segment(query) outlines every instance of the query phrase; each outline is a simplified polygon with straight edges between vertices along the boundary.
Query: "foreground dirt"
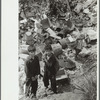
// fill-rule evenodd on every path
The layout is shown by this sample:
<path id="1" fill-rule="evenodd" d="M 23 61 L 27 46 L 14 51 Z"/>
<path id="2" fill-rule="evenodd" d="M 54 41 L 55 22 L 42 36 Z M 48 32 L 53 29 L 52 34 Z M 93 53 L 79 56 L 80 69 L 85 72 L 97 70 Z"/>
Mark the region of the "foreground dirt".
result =
<path id="1" fill-rule="evenodd" d="M 82 95 L 82 91 L 77 89 L 78 88 L 75 88 L 73 84 L 75 83 L 81 87 L 82 84 L 85 83 L 84 78 L 84 74 L 91 78 L 92 77 L 96 84 L 97 78 L 96 80 L 97 76 L 96 77 L 97 69 L 97 60 L 96 56 L 97 50 L 96 52 L 97 47 L 96 45 L 92 45 L 91 49 L 90 47 L 91 53 L 92 54 L 88 56 L 90 57 L 85 57 L 76 61 L 77 62 L 82 64 L 82 70 L 72 71 L 70 71 L 70 75 L 69 79 L 63 80 L 59 82 L 57 82 L 57 88 L 58 92 L 59 93 L 55 94 L 50 90 L 45 91 L 45 88 L 43 84 L 42 78 L 40 79 L 39 80 L 39 84 L 37 94 L 37 99 L 40 100 L 84 100 L 81 98 L 85 97 Z M 26 99 L 24 96 L 24 93 L 22 96 L 21 94 L 19 100 L 32 100 L 28 98 Z M 36 99 L 31 99 L 34 100 Z"/>

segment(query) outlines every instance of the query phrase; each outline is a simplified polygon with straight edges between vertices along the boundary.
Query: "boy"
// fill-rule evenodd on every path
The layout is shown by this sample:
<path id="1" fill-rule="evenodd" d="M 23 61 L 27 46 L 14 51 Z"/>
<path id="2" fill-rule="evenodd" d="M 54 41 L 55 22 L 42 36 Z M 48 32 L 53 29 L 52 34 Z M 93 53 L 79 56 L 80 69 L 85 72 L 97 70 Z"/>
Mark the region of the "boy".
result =
<path id="1" fill-rule="evenodd" d="M 52 50 L 51 45 L 47 45 L 49 46 L 46 46 L 45 51 L 46 49 L 46 58 L 44 60 L 45 64 L 44 69 L 44 75 L 43 79 L 44 85 L 47 89 L 49 84 L 49 78 L 51 83 L 51 88 L 55 94 L 56 92 L 57 94 L 56 81 L 56 68 L 55 68 L 57 61 L 55 56 L 52 52 Z"/>
<path id="2" fill-rule="evenodd" d="M 31 86 L 31 93 L 32 97 L 36 97 L 36 94 L 38 86 L 38 76 L 40 73 L 40 66 L 38 57 L 35 55 L 36 51 L 36 48 L 33 46 L 29 46 L 28 48 L 29 56 L 25 63 L 25 67 L 26 79 L 26 88 L 25 93 L 26 97 L 29 96 L 30 88 Z"/>

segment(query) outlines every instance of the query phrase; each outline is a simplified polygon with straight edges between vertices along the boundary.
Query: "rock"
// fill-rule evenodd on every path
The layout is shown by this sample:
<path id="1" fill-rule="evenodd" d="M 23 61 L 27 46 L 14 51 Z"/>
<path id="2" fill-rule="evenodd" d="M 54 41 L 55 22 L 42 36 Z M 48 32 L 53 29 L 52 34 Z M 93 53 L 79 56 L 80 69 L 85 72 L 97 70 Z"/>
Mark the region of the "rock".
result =
<path id="1" fill-rule="evenodd" d="M 21 66 L 19 65 L 24 65 L 23 54 L 18 56 L 21 58 L 18 60 L 18 65 Z M 26 56 L 26 55 L 25 54 L 25 56 Z"/>
<path id="2" fill-rule="evenodd" d="M 23 10 L 20 14 L 20 17 L 25 18 L 26 18 L 24 13 Z"/>
<path id="3" fill-rule="evenodd" d="M 91 17 L 91 21 L 95 26 L 97 23 L 97 17 Z"/>
<path id="4" fill-rule="evenodd" d="M 78 3 L 74 10 L 75 12 L 79 13 L 82 8 L 83 10 L 83 4 L 82 3 Z"/>
<path id="5" fill-rule="evenodd" d="M 81 52 L 80 53 L 81 56 L 84 57 L 88 55 L 90 55 L 91 51 L 89 49 L 83 48 Z"/>
<path id="6" fill-rule="evenodd" d="M 28 31 L 29 32 L 24 33 L 28 36 L 30 36 L 32 33 Z"/>
<path id="7" fill-rule="evenodd" d="M 97 35 L 96 31 L 95 31 L 91 29 L 92 30 L 88 30 L 87 33 L 91 41 L 92 40 L 96 40 L 97 39 Z"/>
<path id="8" fill-rule="evenodd" d="M 21 20 L 20 23 L 26 23 L 28 21 L 25 19 L 23 20 Z"/>
<path id="9" fill-rule="evenodd" d="M 88 8 L 86 10 L 85 8 L 83 12 L 87 14 L 91 13 L 90 12 Z"/>
<path id="10" fill-rule="evenodd" d="M 80 33 L 81 32 L 75 31 L 74 30 L 71 34 L 72 38 L 77 39 L 79 37 Z"/>
<path id="11" fill-rule="evenodd" d="M 66 61 L 66 65 L 68 65 L 64 68 L 71 70 L 75 69 L 76 67 L 75 61 L 74 63 L 73 60 L 72 61 L 69 57 Z"/>

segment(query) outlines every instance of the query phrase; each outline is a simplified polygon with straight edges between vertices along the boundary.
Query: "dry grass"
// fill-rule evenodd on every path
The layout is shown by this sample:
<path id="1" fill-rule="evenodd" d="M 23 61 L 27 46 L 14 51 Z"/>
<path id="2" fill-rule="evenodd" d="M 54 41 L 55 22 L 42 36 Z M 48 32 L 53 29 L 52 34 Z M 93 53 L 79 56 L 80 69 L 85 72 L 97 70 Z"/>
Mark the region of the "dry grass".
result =
<path id="1" fill-rule="evenodd" d="M 81 85 L 79 84 L 74 84 L 75 88 L 81 91 L 81 92 L 83 96 L 83 100 L 96 100 L 97 94 L 97 86 L 96 81 L 94 81 L 93 77 L 89 77 L 86 75 L 82 76 L 84 77 L 84 80 L 82 80 L 82 84 Z"/>

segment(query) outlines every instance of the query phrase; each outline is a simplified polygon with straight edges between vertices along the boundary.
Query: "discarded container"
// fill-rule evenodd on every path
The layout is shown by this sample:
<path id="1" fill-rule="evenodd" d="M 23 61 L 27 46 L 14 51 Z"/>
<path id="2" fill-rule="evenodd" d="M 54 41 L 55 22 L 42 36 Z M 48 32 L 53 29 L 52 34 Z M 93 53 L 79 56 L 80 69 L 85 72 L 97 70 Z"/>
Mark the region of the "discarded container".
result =
<path id="1" fill-rule="evenodd" d="M 68 43 L 68 39 L 66 38 L 62 38 L 64 39 L 59 40 L 59 42 L 61 45 L 64 50 L 66 48 Z"/>
<path id="2" fill-rule="evenodd" d="M 46 30 L 49 34 L 50 33 L 51 36 L 55 36 L 56 34 L 51 28 L 47 28 Z"/>
<path id="3" fill-rule="evenodd" d="M 69 42 L 68 44 L 68 48 L 73 49 L 76 47 L 76 41 L 74 42 Z"/>
<path id="4" fill-rule="evenodd" d="M 56 77 L 56 81 L 62 80 L 68 78 L 68 76 L 65 72 L 64 68 L 61 68 L 57 73 Z"/>
<path id="5" fill-rule="evenodd" d="M 24 13 L 23 10 L 20 14 L 20 17 L 25 18 L 26 18 Z"/>
<path id="6" fill-rule="evenodd" d="M 50 36 L 54 38 L 61 39 L 61 37 L 57 36 L 55 32 L 50 28 L 49 27 L 46 31 L 50 34 Z"/>
<path id="7" fill-rule="evenodd" d="M 52 44 L 51 46 L 53 51 L 56 57 L 57 56 L 59 55 L 62 54 L 62 46 L 58 43 L 56 44 Z"/>
<path id="8" fill-rule="evenodd" d="M 60 69 L 57 74 L 57 76 L 64 74 L 65 74 L 64 69 L 65 68 L 60 68 Z"/>

